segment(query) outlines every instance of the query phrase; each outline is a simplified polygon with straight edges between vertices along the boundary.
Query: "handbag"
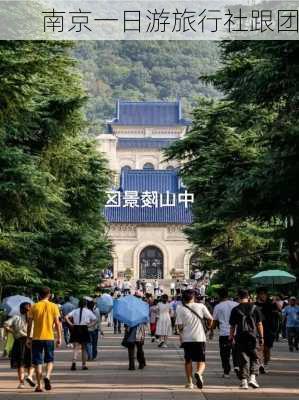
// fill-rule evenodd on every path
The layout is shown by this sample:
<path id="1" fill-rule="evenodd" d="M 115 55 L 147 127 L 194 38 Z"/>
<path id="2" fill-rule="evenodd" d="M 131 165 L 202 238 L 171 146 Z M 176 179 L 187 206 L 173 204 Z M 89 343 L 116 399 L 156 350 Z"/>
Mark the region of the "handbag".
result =
<path id="1" fill-rule="evenodd" d="M 123 347 L 128 348 L 129 346 L 129 344 L 127 340 L 127 337 L 125 336 L 122 341 L 121 344 Z"/>
<path id="2" fill-rule="evenodd" d="M 133 327 L 126 329 L 124 337 L 121 344 L 124 347 L 128 348 L 130 344 L 134 344 L 136 342 L 137 326 L 136 326 L 134 327 Z"/>
<path id="3" fill-rule="evenodd" d="M 185 307 L 195 315 L 196 315 L 198 319 L 199 319 L 201 323 L 205 333 L 207 333 L 208 329 L 206 325 L 205 320 L 194 310 L 190 307 L 185 304 L 182 305 Z"/>

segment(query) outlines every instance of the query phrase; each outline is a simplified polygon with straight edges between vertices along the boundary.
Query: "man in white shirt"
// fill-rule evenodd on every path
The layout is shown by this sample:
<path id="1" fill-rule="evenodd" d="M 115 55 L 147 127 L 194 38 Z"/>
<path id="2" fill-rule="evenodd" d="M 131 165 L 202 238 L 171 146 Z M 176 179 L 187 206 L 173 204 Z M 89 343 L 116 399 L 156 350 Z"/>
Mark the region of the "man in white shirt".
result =
<path id="1" fill-rule="evenodd" d="M 232 309 L 236 307 L 239 303 L 228 299 L 228 292 L 226 288 L 221 288 L 219 291 L 220 302 L 215 306 L 213 314 L 213 323 L 210 335 L 211 340 L 213 336 L 213 332 L 218 326 L 219 330 L 219 340 L 220 354 L 222 363 L 223 371 L 223 378 L 229 378 L 231 369 L 230 360 L 232 354 L 234 369 L 237 374 L 239 371 L 238 364 L 236 355 L 232 343 L 229 339 L 230 331 L 230 326 L 229 322 Z"/>
<path id="2" fill-rule="evenodd" d="M 170 292 L 171 296 L 174 296 L 175 294 L 175 283 L 173 280 L 170 284 Z"/>
<path id="3" fill-rule="evenodd" d="M 195 303 L 195 294 L 194 290 L 188 290 L 183 291 L 183 304 L 177 308 L 177 314 L 176 321 L 180 334 L 182 346 L 184 348 L 185 358 L 185 368 L 187 379 L 187 383 L 186 388 L 193 389 L 192 372 L 192 361 L 197 363 L 196 371 L 194 377 L 198 388 L 202 389 L 203 385 L 203 375 L 205 368 L 205 347 L 206 339 L 204 318 L 207 322 L 208 328 L 210 328 L 213 320 L 210 313 L 204 304 L 199 303 Z"/>
<path id="4" fill-rule="evenodd" d="M 127 280 L 126 279 L 123 283 L 123 288 L 122 286 L 123 292 L 125 296 L 130 294 L 131 290 L 131 283 Z"/>

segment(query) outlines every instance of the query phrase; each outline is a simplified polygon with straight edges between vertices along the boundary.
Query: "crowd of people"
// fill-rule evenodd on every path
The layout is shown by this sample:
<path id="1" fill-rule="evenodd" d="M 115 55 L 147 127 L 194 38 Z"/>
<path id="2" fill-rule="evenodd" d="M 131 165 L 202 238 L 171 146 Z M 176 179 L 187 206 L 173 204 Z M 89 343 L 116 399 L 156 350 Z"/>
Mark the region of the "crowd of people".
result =
<path id="1" fill-rule="evenodd" d="M 98 359 L 98 337 L 103 334 L 102 325 L 105 320 L 115 334 L 124 334 L 121 344 L 128 349 L 129 370 L 136 370 L 135 357 L 140 370 L 147 366 L 144 347 L 146 337 L 150 335 L 152 342 L 162 349 L 168 348 L 168 338 L 173 335 L 177 335 L 180 346 L 183 350 L 185 359 L 186 389 L 193 389 L 195 384 L 199 389 L 203 388 L 206 363 L 206 341 L 213 338 L 216 330 L 219 338 L 219 349 L 224 379 L 230 378 L 232 368 L 240 382 L 240 389 L 259 388 L 257 376 L 268 372 L 267 367 L 271 358 L 271 350 L 275 342 L 281 338 L 287 339 L 290 352 L 298 351 L 299 335 L 299 301 L 294 297 L 284 299 L 278 296 L 274 298 L 270 297 L 266 288 L 258 288 L 254 297 L 247 290 L 241 289 L 233 299 L 225 288 L 220 288 L 217 299 L 207 299 L 199 288 L 188 285 L 179 285 L 170 287 L 170 296 L 162 291 L 156 280 L 152 285 L 152 290 L 142 282 L 137 282 L 135 287 L 128 281 L 131 285 L 113 286 L 109 295 L 115 303 L 123 296 L 132 294 L 149 305 L 149 322 L 129 327 L 113 317 L 113 307 L 104 313 L 99 306 L 100 292 L 92 297 L 83 297 L 77 304 L 68 297 L 54 301 L 50 288 L 44 288 L 40 291 L 38 300 L 35 304 L 25 303 L 20 304 L 20 313 L 6 320 L 3 325 L 8 336 L 13 337 L 13 344 L 9 351 L 11 367 L 18 370 L 18 389 L 24 388 L 26 383 L 33 387 L 36 393 L 52 389 L 51 376 L 53 370 L 55 349 L 61 346 L 63 337 L 67 347 L 72 348 L 73 356 L 70 368 L 73 372 L 78 368 L 77 361 L 81 352 L 81 370 L 88 370 L 88 361 Z M 193 374 L 193 362 L 196 368 Z M 42 371 L 45 363 L 45 373 Z"/>

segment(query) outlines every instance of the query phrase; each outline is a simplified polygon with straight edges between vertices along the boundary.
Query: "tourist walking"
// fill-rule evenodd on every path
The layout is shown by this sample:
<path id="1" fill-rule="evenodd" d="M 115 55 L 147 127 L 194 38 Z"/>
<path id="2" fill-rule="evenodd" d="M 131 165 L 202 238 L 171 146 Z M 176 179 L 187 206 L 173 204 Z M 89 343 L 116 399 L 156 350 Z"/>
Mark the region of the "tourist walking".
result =
<path id="1" fill-rule="evenodd" d="M 234 301 L 228 299 L 228 292 L 226 288 L 221 288 L 219 291 L 219 295 L 220 301 L 215 307 L 213 313 L 213 322 L 211 331 L 210 335 L 210 339 L 214 338 L 213 337 L 213 332 L 218 326 L 219 330 L 219 342 L 220 354 L 222 365 L 224 378 L 229 378 L 231 369 L 230 359 L 232 355 L 234 369 L 237 375 L 239 371 L 238 364 L 235 349 L 231 340 L 230 342 L 230 322 L 229 324 L 232 309 L 238 305 L 238 303 Z"/>
<path id="2" fill-rule="evenodd" d="M 20 315 L 16 315 L 12 317 L 4 323 L 5 329 L 13 335 L 14 341 L 10 357 L 11 361 L 11 368 L 17 369 L 19 382 L 18 389 L 22 389 L 25 388 L 25 380 L 31 387 L 35 387 L 35 383 L 33 381 L 33 377 L 34 369 L 32 365 L 31 349 L 26 345 L 27 332 L 28 324 L 28 314 L 31 307 L 31 303 L 25 302 L 20 304 Z M 25 368 L 28 374 L 25 379 Z"/>
<path id="3" fill-rule="evenodd" d="M 131 286 L 132 287 L 130 282 L 127 280 L 126 279 L 123 283 L 122 288 L 123 293 L 125 296 L 130 294 L 131 290 Z"/>
<path id="4" fill-rule="evenodd" d="M 258 372 L 257 335 L 259 336 L 259 345 L 262 347 L 264 343 L 262 317 L 260 310 L 255 304 L 249 303 L 249 294 L 247 290 L 240 289 L 238 293 L 239 302 L 240 304 L 232 309 L 230 319 L 230 336 L 229 340 L 235 343 L 236 352 L 239 366 L 239 378 L 241 381 L 240 387 L 243 389 L 248 389 L 248 385 L 254 388 L 260 387 L 256 379 Z"/>
<path id="5" fill-rule="evenodd" d="M 86 349 L 88 361 L 93 361 L 97 359 L 98 352 L 97 348 L 98 344 L 98 340 L 99 334 L 103 335 L 103 333 L 101 329 L 101 318 L 100 313 L 93 300 L 94 299 L 89 299 L 91 300 L 87 300 L 87 308 L 91 311 L 92 311 L 96 318 L 97 319 L 88 326 L 89 338 L 90 339 L 86 346 Z"/>
<path id="6" fill-rule="evenodd" d="M 27 346 L 31 347 L 32 353 L 32 363 L 35 368 L 37 385 L 34 392 L 42 392 L 43 363 L 46 363 L 46 375 L 44 378 L 44 386 L 47 391 L 51 390 L 51 376 L 54 364 L 54 351 L 55 343 L 53 327 L 54 325 L 56 332 L 56 346 L 61 347 L 61 333 L 60 314 L 58 306 L 50 301 L 51 297 L 51 290 L 47 287 L 43 287 L 39 293 L 39 301 L 31 307 L 28 315 L 27 336 Z M 32 331 L 33 326 L 33 334 L 31 337 Z"/>
<path id="7" fill-rule="evenodd" d="M 67 347 L 71 346 L 70 341 L 70 335 L 69 326 L 66 321 L 65 318 L 67 314 L 68 314 L 75 309 L 75 308 L 74 304 L 70 301 L 70 297 L 69 296 L 65 296 L 64 300 L 64 304 L 61 307 L 62 324 L 64 337 L 64 340 Z"/>
<path id="8" fill-rule="evenodd" d="M 181 284 L 179 279 L 178 278 L 175 284 L 176 295 L 178 296 L 181 295 Z"/>
<path id="9" fill-rule="evenodd" d="M 114 334 L 118 334 L 117 333 L 121 334 L 121 325 L 122 327 L 121 321 L 117 320 L 118 319 L 113 318 L 113 324 L 114 330 Z M 116 296 L 118 297 L 116 298 L 114 298 L 113 301 L 114 303 L 118 301 L 118 300 L 121 296 L 120 294 Z M 113 311 L 112 312 L 113 314 Z"/>
<path id="10" fill-rule="evenodd" d="M 173 281 L 171 281 L 170 286 L 170 293 L 172 297 L 175 295 L 175 282 Z"/>
<path id="11" fill-rule="evenodd" d="M 264 336 L 264 343 L 260 350 L 259 355 L 260 366 L 259 367 L 259 372 L 262 374 L 267 373 L 266 368 L 270 360 L 271 356 L 271 350 L 272 348 L 279 329 L 280 313 L 280 308 L 276 302 L 270 300 L 267 289 L 263 287 L 257 288 L 257 299 L 255 304 L 257 305 L 261 313 L 262 317 L 263 328 Z"/>
<path id="12" fill-rule="evenodd" d="M 205 357 L 206 347 L 205 320 L 207 320 L 207 325 L 209 329 L 212 324 L 212 316 L 204 304 L 195 302 L 195 294 L 194 290 L 187 289 L 182 294 L 182 305 L 177 308 L 177 316 L 176 321 L 180 334 L 181 344 L 184 350 L 185 365 L 185 369 L 187 380 L 186 388 L 190 389 L 194 389 L 193 380 L 193 370 L 192 363 L 196 362 L 196 370 L 194 376 L 197 387 L 201 389 L 203 388 L 203 375 L 205 370 L 205 366 L 206 355 Z"/>
<path id="13" fill-rule="evenodd" d="M 158 346 L 160 347 L 167 348 L 167 342 L 168 338 L 172 333 L 171 320 L 172 310 L 171 306 L 168 301 L 168 295 L 164 293 L 161 297 L 161 302 L 158 303 L 158 312 L 157 319 L 156 334 L 159 338 L 159 342 Z"/>
<path id="14" fill-rule="evenodd" d="M 287 337 L 288 341 L 289 351 L 293 352 L 295 348 L 298 352 L 299 349 L 298 345 L 299 341 L 299 307 L 296 303 L 296 297 L 291 297 L 289 303 L 289 305 L 284 308 L 283 311 L 283 315 L 285 319 L 286 325 Z"/>
<path id="15" fill-rule="evenodd" d="M 158 313 L 158 302 L 156 298 L 150 305 L 149 311 L 150 321 L 150 327 L 152 342 L 155 342 L 156 338 L 156 332 Z"/>
<path id="16" fill-rule="evenodd" d="M 82 366 L 82 370 L 87 370 L 88 368 L 86 365 L 87 358 L 86 347 L 89 342 L 90 344 L 90 337 L 88 328 L 94 323 L 96 322 L 97 318 L 91 310 L 87 308 L 87 299 L 80 299 L 79 304 L 79 308 L 74 310 L 66 316 L 66 320 L 70 327 L 71 334 L 70 341 L 74 345 L 73 354 L 73 359 L 71 367 L 73 371 L 77 369 L 76 364 L 78 354 L 81 349 Z"/>
<path id="17" fill-rule="evenodd" d="M 172 331 L 176 336 L 178 333 L 176 322 L 176 310 L 178 305 L 182 303 L 176 299 L 178 298 L 173 297 L 170 303 L 171 309 L 171 319 Z"/>
<path id="18" fill-rule="evenodd" d="M 144 293 L 149 294 L 152 292 L 152 283 L 148 281 L 145 286 L 146 286 L 146 292 Z"/>
<path id="19" fill-rule="evenodd" d="M 122 344 L 123 346 L 127 347 L 128 351 L 129 365 L 129 370 L 135 370 L 135 350 L 136 348 L 136 353 L 138 364 L 138 368 L 143 370 L 146 365 L 146 362 L 143 348 L 145 339 L 146 331 L 146 324 L 141 324 L 134 327 L 129 327 L 125 326 L 125 335 Z"/>
<path id="20" fill-rule="evenodd" d="M 159 282 L 160 281 L 156 280 L 154 282 L 154 295 L 155 297 L 159 296 L 160 293 L 159 288 Z"/>

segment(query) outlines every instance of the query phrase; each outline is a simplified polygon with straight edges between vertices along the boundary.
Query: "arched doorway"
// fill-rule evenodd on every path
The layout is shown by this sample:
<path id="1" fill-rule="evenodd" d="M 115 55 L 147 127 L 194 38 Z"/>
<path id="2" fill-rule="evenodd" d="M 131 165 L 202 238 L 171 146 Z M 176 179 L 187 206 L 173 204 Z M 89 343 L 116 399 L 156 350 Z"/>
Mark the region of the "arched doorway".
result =
<path id="1" fill-rule="evenodd" d="M 140 272 L 139 275 L 140 279 L 163 279 L 163 254 L 159 248 L 154 246 L 148 246 L 141 251 L 139 259 Z"/>
<path id="2" fill-rule="evenodd" d="M 143 169 L 144 170 L 153 170 L 155 169 L 153 164 L 149 162 L 148 162 L 144 164 Z"/>
<path id="3" fill-rule="evenodd" d="M 121 173 L 126 172 L 132 169 L 131 168 L 129 165 L 126 165 L 121 168 Z"/>

